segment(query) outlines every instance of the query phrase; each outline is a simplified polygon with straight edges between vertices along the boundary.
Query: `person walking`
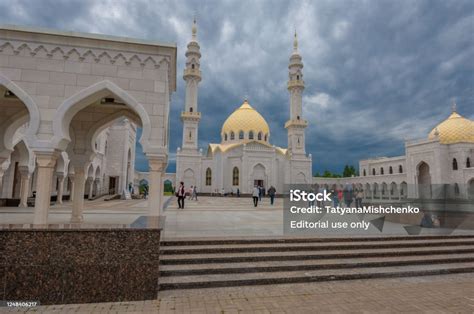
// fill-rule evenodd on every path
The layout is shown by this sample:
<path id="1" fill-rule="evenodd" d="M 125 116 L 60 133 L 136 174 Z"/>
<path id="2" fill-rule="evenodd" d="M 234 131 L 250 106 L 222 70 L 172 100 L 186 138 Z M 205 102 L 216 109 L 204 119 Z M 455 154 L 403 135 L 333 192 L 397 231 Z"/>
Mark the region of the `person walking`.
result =
<path id="1" fill-rule="evenodd" d="M 356 192 L 355 200 L 356 202 L 356 207 L 361 208 L 362 208 L 362 203 L 363 195 L 364 197 L 363 191 L 362 189 L 358 189 Z"/>
<path id="2" fill-rule="evenodd" d="M 274 199 L 276 194 L 276 191 L 275 187 L 271 186 L 268 191 L 268 192 L 270 199 L 271 205 L 275 204 L 274 203 Z"/>
<path id="3" fill-rule="evenodd" d="M 338 204 L 342 206 L 343 206 L 343 192 L 340 188 L 337 192 L 338 194 Z"/>
<path id="4" fill-rule="evenodd" d="M 187 193 L 189 196 L 190 197 L 189 200 L 193 200 L 193 190 L 194 190 L 192 185 L 191 185 Z"/>
<path id="5" fill-rule="evenodd" d="M 195 186 L 193 187 L 192 196 L 195 201 L 196 201 L 198 200 L 197 195 L 197 187 Z"/>
<path id="6" fill-rule="evenodd" d="M 144 198 L 147 199 L 148 199 L 148 185 L 145 185 L 143 189 L 144 194 Z"/>
<path id="7" fill-rule="evenodd" d="M 240 197 L 240 190 L 241 189 L 237 188 L 237 197 Z"/>
<path id="8" fill-rule="evenodd" d="M 259 187 L 255 186 L 254 186 L 252 195 L 253 199 L 254 207 L 257 207 L 258 205 L 260 191 Z"/>
<path id="9" fill-rule="evenodd" d="M 261 201 L 262 196 L 263 192 L 263 188 L 260 186 L 258 186 L 258 192 L 259 190 L 258 196 L 258 200 Z"/>
<path id="10" fill-rule="evenodd" d="M 331 195 L 333 203 L 333 206 L 336 207 L 339 205 L 338 193 L 339 192 L 335 189 L 331 191 Z"/>
<path id="11" fill-rule="evenodd" d="M 344 188 L 344 193 L 343 191 L 344 196 L 344 200 L 346 207 L 350 207 L 353 200 L 353 192 L 352 188 L 348 185 Z"/>
<path id="12" fill-rule="evenodd" d="M 186 194 L 185 188 L 184 186 L 184 182 L 180 182 L 180 184 L 176 193 L 176 195 L 178 199 L 178 209 L 184 209 L 184 202 Z"/>

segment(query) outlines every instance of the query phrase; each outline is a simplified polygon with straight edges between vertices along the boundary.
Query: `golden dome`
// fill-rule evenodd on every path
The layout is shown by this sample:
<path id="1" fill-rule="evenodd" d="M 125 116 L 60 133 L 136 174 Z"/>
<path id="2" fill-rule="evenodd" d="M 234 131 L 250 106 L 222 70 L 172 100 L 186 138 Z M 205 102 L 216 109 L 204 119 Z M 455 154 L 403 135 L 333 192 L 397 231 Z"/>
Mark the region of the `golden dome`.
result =
<path id="1" fill-rule="evenodd" d="M 462 142 L 474 143 L 474 121 L 472 121 L 459 115 L 457 112 L 453 111 L 451 115 L 445 120 L 436 126 L 429 134 L 428 139 L 434 139 L 439 138 L 440 143 L 445 144 L 461 143 Z"/>
<path id="2" fill-rule="evenodd" d="M 261 141 L 268 141 L 270 133 L 268 124 L 262 116 L 253 108 L 249 104 L 246 99 L 243 104 L 229 116 L 223 124 L 221 133 L 223 141 L 232 141 L 230 140 L 243 141 L 239 138 L 239 134 L 242 130 L 244 133 L 244 140 L 249 140 L 249 134 L 252 130 L 254 140 L 258 140 L 258 135 L 261 131 Z M 234 139 L 231 138 L 232 131 L 234 135 Z"/>

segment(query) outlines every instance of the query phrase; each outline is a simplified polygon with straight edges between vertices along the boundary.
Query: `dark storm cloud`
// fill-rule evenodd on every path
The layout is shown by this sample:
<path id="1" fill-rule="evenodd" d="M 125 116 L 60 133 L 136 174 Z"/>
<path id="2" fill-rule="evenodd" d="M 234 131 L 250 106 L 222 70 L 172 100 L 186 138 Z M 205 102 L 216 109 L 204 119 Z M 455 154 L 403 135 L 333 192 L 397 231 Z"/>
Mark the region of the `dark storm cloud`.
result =
<path id="1" fill-rule="evenodd" d="M 275 145 L 286 146 L 286 133 L 283 126 L 288 117 L 288 94 L 286 88 L 288 58 L 291 52 L 293 31 L 297 28 L 304 69 L 306 87 L 304 99 L 304 113 L 310 124 L 307 130 L 307 151 L 313 154 L 315 172 L 327 169 L 339 171 L 347 163 L 356 165 L 359 159 L 375 156 L 391 156 L 404 153 L 404 139 L 425 137 L 429 130 L 450 113 L 450 100 L 456 98 L 460 114 L 473 118 L 474 105 L 474 1 L 291 1 L 82 1 L 1 1 L 0 6 L 0 20 L 5 23 L 21 24 L 149 39 L 178 43 L 178 90 L 172 97 L 171 120 L 171 161 L 181 140 L 182 127 L 179 116 L 184 100 L 184 83 L 181 77 L 186 44 L 190 37 L 190 30 L 193 14 L 198 13 L 198 37 L 201 45 L 203 78 L 199 92 L 199 106 L 203 116 L 200 126 L 200 146 L 205 149 L 207 142 L 220 142 L 220 128 L 226 117 L 241 104 L 244 95 L 248 95 L 251 103 L 267 119 L 271 129 L 271 140 Z M 143 158 L 139 158 L 137 164 L 144 166 Z"/>

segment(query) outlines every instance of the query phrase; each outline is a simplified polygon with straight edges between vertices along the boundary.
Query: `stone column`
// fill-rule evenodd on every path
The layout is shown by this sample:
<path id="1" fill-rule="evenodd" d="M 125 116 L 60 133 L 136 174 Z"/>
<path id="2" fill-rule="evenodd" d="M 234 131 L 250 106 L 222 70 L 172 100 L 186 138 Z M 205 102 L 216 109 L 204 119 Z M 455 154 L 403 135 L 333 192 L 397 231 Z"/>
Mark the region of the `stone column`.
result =
<path id="1" fill-rule="evenodd" d="M 63 173 L 57 173 L 58 184 L 57 197 L 57 204 L 62 204 L 63 202 L 64 185 L 64 183 L 65 177 Z"/>
<path id="2" fill-rule="evenodd" d="M 27 202 L 30 191 L 30 184 L 31 174 L 27 166 L 21 166 L 20 168 L 19 166 L 20 176 L 20 202 L 19 207 L 28 207 L 28 206 Z"/>
<path id="3" fill-rule="evenodd" d="M 398 188 L 398 199 L 400 202 L 401 198 L 401 190 L 402 186 L 400 185 Z"/>
<path id="4" fill-rule="evenodd" d="M 374 199 L 375 194 L 374 196 L 375 193 L 374 192 L 374 189 L 372 186 L 371 191 L 371 199 L 373 202 Z"/>
<path id="5" fill-rule="evenodd" d="M 148 197 L 149 215 L 152 216 L 158 216 L 162 214 L 163 206 L 163 173 L 166 167 L 167 163 L 165 158 L 149 157 L 149 199 Z"/>
<path id="6" fill-rule="evenodd" d="M 84 193 L 85 189 L 85 184 L 86 180 L 85 171 L 83 166 L 78 166 L 74 168 L 75 175 L 74 173 L 73 207 L 71 219 L 71 223 L 81 223 L 83 220 Z"/>
<path id="7" fill-rule="evenodd" d="M 33 224 L 47 224 L 49 207 L 50 207 L 51 191 L 51 181 L 53 176 L 54 168 L 57 159 L 59 155 L 58 150 L 43 152 L 45 151 L 39 151 L 35 152 L 36 156 L 37 168 L 37 177 L 35 205 L 34 216 Z"/>
<path id="8" fill-rule="evenodd" d="M 0 166 L 0 198 L 2 197 L 3 185 L 3 181 L 4 171 Z"/>
<path id="9" fill-rule="evenodd" d="M 88 178 L 87 180 L 89 183 L 88 200 L 92 200 L 93 198 L 93 192 L 94 182 L 93 178 Z"/>
<path id="10" fill-rule="evenodd" d="M 74 195 L 73 193 L 75 185 L 75 178 L 74 174 L 69 174 L 68 176 L 71 181 L 70 182 L 69 197 L 69 201 L 71 201 L 71 203 L 74 199 Z"/>

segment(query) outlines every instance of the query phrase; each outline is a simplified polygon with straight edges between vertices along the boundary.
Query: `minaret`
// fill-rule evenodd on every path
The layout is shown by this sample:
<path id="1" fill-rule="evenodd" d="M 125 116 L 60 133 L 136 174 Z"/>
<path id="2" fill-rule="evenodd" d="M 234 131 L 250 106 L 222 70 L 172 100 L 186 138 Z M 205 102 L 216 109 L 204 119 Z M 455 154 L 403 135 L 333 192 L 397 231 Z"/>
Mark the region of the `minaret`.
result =
<path id="1" fill-rule="evenodd" d="M 302 103 L 302 93 L 304 89 L 304 84 L 302 70 L 303 66 L 302 59 L 298 52 L 298 43 L 296 31 L 295 31 L 293 47 L 293 52 L 290 57 L 289 62 L 289 80 L 287 86 L 290 96 L 290 119 L 284 124 L 288 132 L 288 148 L 292 155 L 305 155 L 305 129 L 307 126 L 307 121 L 303 120 Z"/>
<path id="2" fill-rule="evenodd" d="M 197 41 L 197 30 L 196 19 L 194 19 L 192 30 L 192 38 L 187 46 L 187 50 L 185 54 L 186 58 L 186 67 L 184 70 L 183 78 L 186 82 L 185 105 L 184 111 L 181 114 L 181 119 L 183 123 L 182 151 L 193 151 L 198 152 L 198 127 L 201 116 L 201 114 L 198 110 L 198 85 L 201 80 L 200 61 L 201 54 L 200 51 L 200 47 Z"/>

